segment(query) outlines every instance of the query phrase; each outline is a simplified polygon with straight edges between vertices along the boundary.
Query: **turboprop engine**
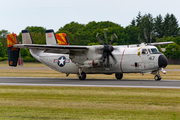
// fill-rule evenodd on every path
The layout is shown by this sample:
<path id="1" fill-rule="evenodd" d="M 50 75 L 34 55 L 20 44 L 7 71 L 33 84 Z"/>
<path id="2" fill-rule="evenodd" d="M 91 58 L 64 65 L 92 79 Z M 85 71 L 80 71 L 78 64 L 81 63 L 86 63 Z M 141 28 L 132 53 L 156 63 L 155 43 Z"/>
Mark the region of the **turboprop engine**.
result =
<path id="1" fill-rule="evenodd" d="M 84 67 L 89 68 L 93 68 L 100 67 L 102 62 L 98 60 L 86 60 L 88 61 L 84 61 Z"/>

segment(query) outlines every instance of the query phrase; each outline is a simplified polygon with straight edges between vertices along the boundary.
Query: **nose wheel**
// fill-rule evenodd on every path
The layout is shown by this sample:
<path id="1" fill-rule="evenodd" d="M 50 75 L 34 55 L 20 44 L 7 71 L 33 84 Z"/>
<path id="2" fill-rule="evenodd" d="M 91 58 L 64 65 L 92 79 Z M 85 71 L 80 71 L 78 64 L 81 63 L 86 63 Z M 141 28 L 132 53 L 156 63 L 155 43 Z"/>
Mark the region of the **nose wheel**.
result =
<path id="1" fill-rule="evenodd" d="M 160 81 L 161 80 L 161 76 L 159 75 L 155 75 L 154 79 L 157 81 Z"/>
<path id="2" fill-rule="evenodd" d="M 162 77 L 160 75 L 159 70 L 154 73 L 155 75 L 154 79 L 157 81 L 160 81 Z"/>

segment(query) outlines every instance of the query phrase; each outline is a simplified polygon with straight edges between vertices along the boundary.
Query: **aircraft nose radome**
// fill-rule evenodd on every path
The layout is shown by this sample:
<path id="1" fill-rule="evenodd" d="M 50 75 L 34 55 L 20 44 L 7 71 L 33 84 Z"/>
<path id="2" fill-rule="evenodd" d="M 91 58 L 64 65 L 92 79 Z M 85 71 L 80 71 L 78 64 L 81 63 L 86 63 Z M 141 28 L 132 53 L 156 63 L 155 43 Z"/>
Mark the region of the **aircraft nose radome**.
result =
<path id="1" fill-rule="evenodd" d="M 161 68 L 165 68 L 167 66 L 168 62 L 168 61 L 165 55 L 160 55 L 158 61 L 159 67 Z"/>

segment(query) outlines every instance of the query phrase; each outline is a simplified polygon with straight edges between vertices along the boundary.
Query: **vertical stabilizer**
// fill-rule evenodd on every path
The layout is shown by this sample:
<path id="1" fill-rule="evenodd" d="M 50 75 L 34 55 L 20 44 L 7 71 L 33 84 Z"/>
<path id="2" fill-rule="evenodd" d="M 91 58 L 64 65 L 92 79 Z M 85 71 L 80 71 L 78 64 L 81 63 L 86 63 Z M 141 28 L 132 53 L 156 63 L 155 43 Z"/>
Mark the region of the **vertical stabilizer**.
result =
<path id="1" fill-rule="evenodd" d="M 34 42 L 33 41 L 29 30 L 22 30 L 22 43 L 25 44 L 34 44 Z"/>
<path id="2" fill-rule="evenodd" d="M 69 41 L 68 43 L 67 37 L 65 33 L 58 33 L 60 34 L 56 34 L 56 37 L 59 45 L 69 45 Z"/>
<path id="3" fill-rule="evenodd" d="M 57 41 L 54 33 L 54 30 L 50 29 L 51 30 L 46 30 L 46 44 L 49 45 L 57 45 Z"/>
<path id="4" fill-rule="evenodd" d="M 17 63 L 19 55 L 19 50 L 21 49 L 17 48 L 15 48 L 12 46 L 19 43 L 19 42 L 17 38 L 17 35 L 13 33 L 14 34 L 8 34 L 7 37 L 7 42 L 8 52 L 9 66 L 13 66 L 16 67 L 17 65 Z"/>

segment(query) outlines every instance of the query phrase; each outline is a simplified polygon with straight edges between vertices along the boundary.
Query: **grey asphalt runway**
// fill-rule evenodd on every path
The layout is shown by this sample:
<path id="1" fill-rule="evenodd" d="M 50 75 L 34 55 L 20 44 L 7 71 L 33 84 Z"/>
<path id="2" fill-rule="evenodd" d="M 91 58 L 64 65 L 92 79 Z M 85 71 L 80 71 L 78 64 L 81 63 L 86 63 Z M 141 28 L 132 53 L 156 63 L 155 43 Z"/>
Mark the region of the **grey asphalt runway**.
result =
<path id="1" fill-rule="evenodd" d="M 18 77 L 0 77 L 0 85 L 17 85 L 36 86 L 76 86 L 95 87 L 125 87 L 144 88 L 173 88 L 180 89 L 180 80 L 163 80 L 159 81 L 151 80 L 128 80 L 122 79 L 124 80 L 107 79 L 103 80 L 104 79 L 87 79 L 84 81 L 80 81 L 79 79 L 73 78 L 40 78 Z"/>

